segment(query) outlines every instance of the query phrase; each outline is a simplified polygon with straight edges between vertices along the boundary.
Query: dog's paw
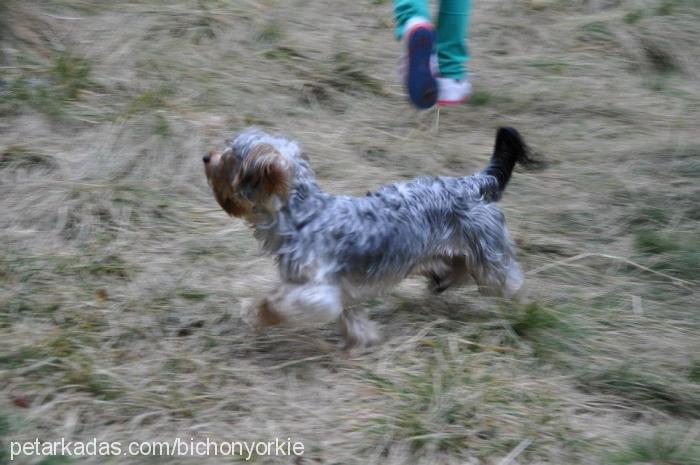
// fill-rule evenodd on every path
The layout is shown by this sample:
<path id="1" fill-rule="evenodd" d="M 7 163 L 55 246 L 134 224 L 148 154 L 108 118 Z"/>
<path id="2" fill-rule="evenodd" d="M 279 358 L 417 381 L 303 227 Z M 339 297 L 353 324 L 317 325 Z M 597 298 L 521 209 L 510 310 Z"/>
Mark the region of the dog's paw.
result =
<path id="1" fill-rule="evenodd" d="M 372 321 L 366 318 L 353 318 L 350 325 L 348 321 L 344 323 L 343 338 L 339 346 L 340 350 L 348 352 L 352 349 L 358 349 L 370 347 L 377 344 L 381 341 L 381 334 L 376 324 Z"/>
<path id="2" fill-rule="evenodd" d="M 242 303 L 243 320 L 256 332 L 260 332 L 269 327 L 284 323 L 284 319 L 275 311 L 270 303 L 267 299 L 260 301 L 250 299 Z"/>

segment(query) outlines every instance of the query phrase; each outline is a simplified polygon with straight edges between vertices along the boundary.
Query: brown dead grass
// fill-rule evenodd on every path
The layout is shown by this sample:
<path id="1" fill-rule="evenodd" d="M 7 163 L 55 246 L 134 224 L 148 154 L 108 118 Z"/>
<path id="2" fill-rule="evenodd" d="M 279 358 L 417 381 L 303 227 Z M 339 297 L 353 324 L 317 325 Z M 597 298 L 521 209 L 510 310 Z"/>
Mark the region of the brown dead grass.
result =
<path id="1" fill-rule="evenodd" d="M 689 1 L 592 1 L 537 0 L 476 2 L 471 26 L 472 68 L 476 93 L 474 104 L 440 111 L 414 112 L 393 77 L 399 45 L 392 40 L 390 2 L 144 1 L 108 4 L 74 0 L 26 2 L 3 0 L 0 93 L 0 432 L 8 440 L 168 440 L 177 436 L 230 441 L 293 437 L 307 446 L 301 463 L 345 464 L 652 463 L 696 464 L 700 410 L 699 224 L 697 123 L 700 119 L 697 4 Z M 201 153 L 250 123 L 285 132 L 302 142 L 325 189 L 360 194 L 381 184 L 422 174 L 462 174 L 481 168 L 487 160 L 495 126 L 513 124 L 552 164 L 544 173 L 516 173 L 502 203 L 528 275 L 528 305 L 508 306 L 466 289 L 428 298 L 422 282 L 410 280 L 390 295 L 367 304 L 386 334 L 383 345 L 347 358 L 335 350 L 336 329 L 276 330 L 257 336 L 244 324 L 244 308 L 274 283 L 274 264 L 260 255 L 248 229 L 219 211 L 201 170 Z M 257 457 L 257 463 L 291 463 L 287 460 Z M 115 457 L 110 463 L 140 463 L 144 460 Z M 164 463 L 191 463 L 191 459 L 168 458 Z M 102 463 L 98 458 L 69 460 Z M 201 463 L 222 463 L 211 456 Z"/>

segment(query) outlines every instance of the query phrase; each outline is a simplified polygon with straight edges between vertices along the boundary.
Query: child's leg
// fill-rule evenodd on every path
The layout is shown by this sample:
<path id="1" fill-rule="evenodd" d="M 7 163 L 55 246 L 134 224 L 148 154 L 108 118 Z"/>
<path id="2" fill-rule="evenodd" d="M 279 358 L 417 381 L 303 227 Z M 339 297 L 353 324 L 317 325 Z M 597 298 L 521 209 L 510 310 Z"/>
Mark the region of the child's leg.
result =
<path id="1" fill-rule="evenodd" d="M 431 16 L 428 5 L 428 0 L 394 0 L 394 13 L 396 26 L 395 28 L 395 32 L 397 39 L 401 39 L 403 37 L 404 27 L 407 21 L 415 17 L 420 17 L 430 21 Z"/>
<path id="2" fill-rule="evenodd" d="M 395 0 L 394 7 L 396 22 L 396 36 L 404 41 L 405 55 L 404 81 L 409 99 L 418 109 L 425 109 L 432 107 L 437 100 L 437 82 L 431 68 L 431 57 L 434 49 L 435 37 L 434 27 L 429 19 L 430 15 L 427 0 Z"/>
<path id="3" fill-rule="evenodd" d="M 437 42 L 436 46 L 440 76 L 455 79 L 463 79 L 465 71 L 464 64 L 469 58 L 466 42 L 466 36 L 468 29 L 468 23 L 471 4 L 471 0 L 441 0 L 436 27 L 437 31 Z M 408 1 L 398 1 L 395 3 L 413 3 Z"/>
<path id="4" fill-rule="evenodd" d="M 403 76 L 409 100 L 419 109 L 431 108 L 437 100 L 437 83 L 431 65 L 431 59 L 435 45 L 435 29 L 430 21 L 430 12 L 428 8 L 428 0 L 394 0 L 394 13 L 396 17 L 396 38 L 403 40 L 405 49 Z"/>

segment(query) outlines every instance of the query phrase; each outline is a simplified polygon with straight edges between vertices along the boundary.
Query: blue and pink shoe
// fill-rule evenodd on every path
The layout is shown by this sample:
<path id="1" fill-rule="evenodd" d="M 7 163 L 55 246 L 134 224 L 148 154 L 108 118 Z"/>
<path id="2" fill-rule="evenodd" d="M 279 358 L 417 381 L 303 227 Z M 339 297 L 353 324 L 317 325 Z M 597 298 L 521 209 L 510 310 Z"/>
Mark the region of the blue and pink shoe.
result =
<path id="1" fill-rule="evenodd" d="M 432 69 L 431 62 L 435 38 L 435 31 L 430 21 L 422 18 L 413 18 L 406 23 L 404 30 L 404 39 L 407 55 L 405 74 L 405 84 L 411 101 L 418 109 L 426 109 L 432 107 L 437 102 L 438 96 L 437 82 Z"/>

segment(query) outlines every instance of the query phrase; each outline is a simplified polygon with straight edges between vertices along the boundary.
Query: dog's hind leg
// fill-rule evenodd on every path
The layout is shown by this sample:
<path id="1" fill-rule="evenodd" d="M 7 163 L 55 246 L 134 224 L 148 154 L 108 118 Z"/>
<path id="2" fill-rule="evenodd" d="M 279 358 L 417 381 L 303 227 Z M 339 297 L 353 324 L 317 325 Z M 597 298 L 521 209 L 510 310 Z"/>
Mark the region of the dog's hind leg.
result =
<path id="1" fill-rule="evenodd" d="M 515 296 L 518 291 L 522 287 L 524 278 L 519 265 L 513 258 L 509 257 L 499 263 L 484 265 L 475 268 L 472 273 L 482 295 L 493 296 L 508 298 Z"/>
<path id="2" fill-rule="evenodd" d="M 466 255 L 466 266 L 476 282 L 482 294 L 511 298 L 523 284 L 523 274 L 515 258 L 515 252 L 505 224 L 505 218 L 502 212 L 493 204 L 481 204 L 473 207 L 463 219 L 462 239 L 464 248 L 468 251 Z"/>
<path id="3" fill-rule="evenodd" d="M 337 286 L 326 284 L 316 284 L 312 283 L 300 284 L 287 283 L 279 286 L 279 288 L 268 297 L 262 301 L 258 307 L 257 320 L 258 326 L 265 327 L 280 324 L 303 325 L 314 325 L 334 321 L 339 317 L 343 310 L 341 289 Z"/>

